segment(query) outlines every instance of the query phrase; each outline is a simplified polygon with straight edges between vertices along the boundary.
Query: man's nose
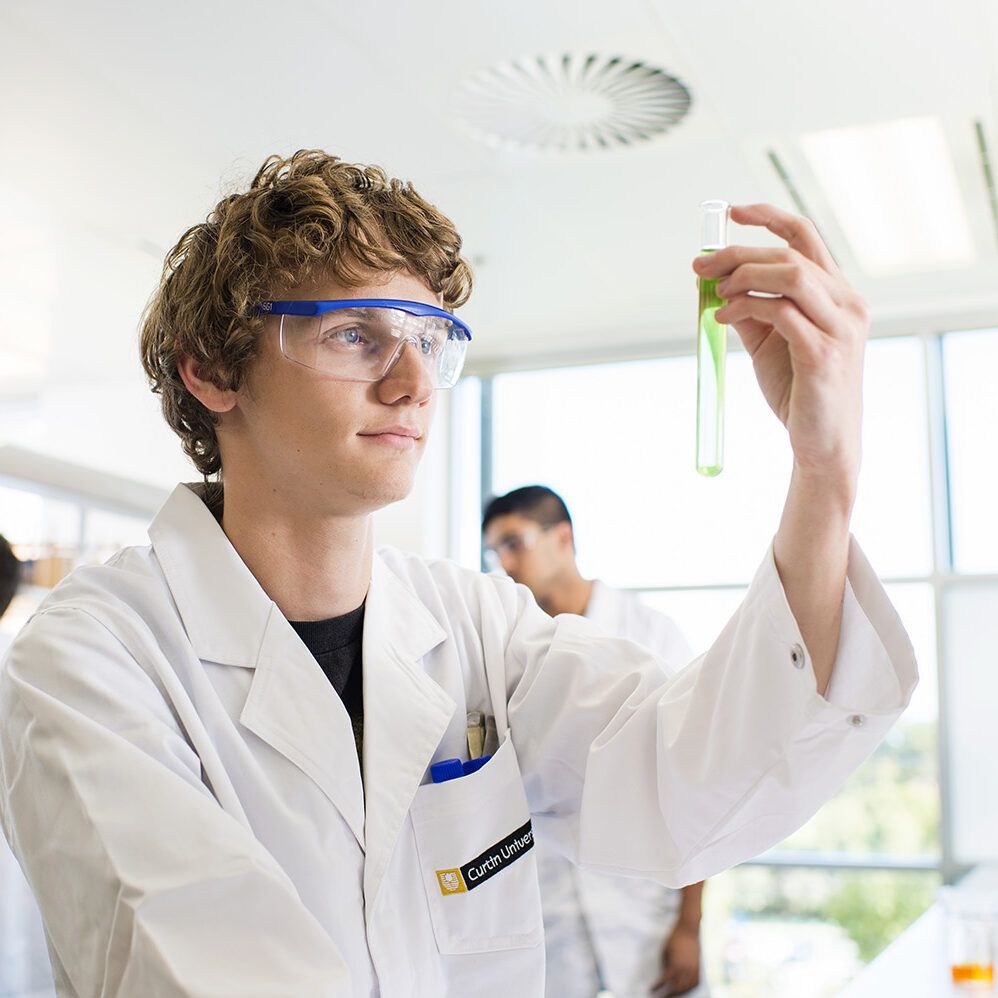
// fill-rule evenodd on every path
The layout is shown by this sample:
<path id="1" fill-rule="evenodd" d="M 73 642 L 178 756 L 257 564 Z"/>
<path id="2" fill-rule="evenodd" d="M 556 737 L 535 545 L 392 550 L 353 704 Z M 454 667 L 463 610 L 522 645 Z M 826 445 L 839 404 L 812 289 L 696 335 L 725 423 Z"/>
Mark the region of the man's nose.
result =
<path id="1" fill-rule="evenodd" d="M 425 402 L 432 394 L 434 389 L 432 375 L 422 356 L 418 343 L 414 338 L 406 337 L 400 345 L 397 355 L 388 370 L 379 383 L 378 389 L 381 400 L 390 403 L 407 397 L 416 403 Z"/>

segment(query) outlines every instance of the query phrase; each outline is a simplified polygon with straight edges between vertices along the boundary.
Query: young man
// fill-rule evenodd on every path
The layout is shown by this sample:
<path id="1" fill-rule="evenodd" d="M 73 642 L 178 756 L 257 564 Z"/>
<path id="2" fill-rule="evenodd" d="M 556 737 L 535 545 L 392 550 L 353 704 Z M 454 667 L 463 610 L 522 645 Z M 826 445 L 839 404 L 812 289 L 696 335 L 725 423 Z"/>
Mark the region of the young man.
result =
<path id="1" fill-rule="evenodd" d="M 865 311 L 806 222 L 764 205 L 733 210 L 736 222 L 766 225 L 790 241 L 787 250 L 731 248 L 695 262 L 699 275 L 726 279 L 724 312 L 753 353 L 762 390 L 788 428 L 796 459 L 783 521 L 742 608 L 702 659 L 669 683 L 652 655 L 575 617 L 550 618 L 513 581 L 371 546 L 371 513 L 408 493 L 429 432 L 436 391 L 455 382 L 469 334 L 449 312 L 468 299 L 471 280 L 454 226 L 408 185 L 315 151 L 267 160 L 247 191 L 226 198 L 173 248 L 142 328 L 143 362 L 186 451 L 214 488 L 179 486 L 150 526 L 151 547 L 126 549 L 103 566 L 78 570 L 58 587 L 10 648 L 0 680 L 0 817 L 42 908 L 62 995 L 537 996 L 543 987 L 543 937 L 531 820 L 574 862 L 683 886 L 758 853 L 800 826 L 874 748 L 907 702 L 917 677 L 910 644 L 877 579 L 847 532 L 858 472 Z M 469 713 L 493 717 L 497 743 L 488 763 L 471 775 L 431 784 L 430 764 L 471 755 Z M 749 288 L 787 297 L 751 298 Z"/>
<path id="2" fill-rule="evenodd" d="M 705 998 L 709 994 L 703 970 L 700 937 L 703 883 L 692 884 L 677 892 L 654 882 L 613 876 L 582 869 L 537 838 L 537 859 L 545 933 L 547 994 L 561 998 L 593 998 L 600 990 L 610 990 L 616 998 L 644 998 L 651 993 Z M 540 607 L 552 616 L 568 613 L 586 617 L 607 634 L 631 640 L 650 651 L 671 676 L 694 657 L 686 640 L 671 618 L 644 605 L 633 595 L 584 578 L 578 569 L 572 519 L 564 500 L 548 487 L 533 484 L 494 498 L 484 508 L 482 528 L 487 552 L 513 580 L 528 587 Z"/>

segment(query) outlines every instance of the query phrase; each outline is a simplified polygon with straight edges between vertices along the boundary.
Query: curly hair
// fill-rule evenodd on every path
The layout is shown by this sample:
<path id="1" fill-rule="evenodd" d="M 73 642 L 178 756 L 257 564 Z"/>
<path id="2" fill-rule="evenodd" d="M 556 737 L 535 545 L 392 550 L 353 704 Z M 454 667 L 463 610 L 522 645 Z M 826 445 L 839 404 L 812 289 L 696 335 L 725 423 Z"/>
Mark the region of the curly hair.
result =
<path id="1" fill-rule="evenodd" d="M 160 283 L 144 313 L 140 334 L 141 359 L 153 392 L 160 394 L 165 420 L 182 440 L 184 450 L 204 477 L 221 472 L 221 456 L 216 433 L 217 417 L 187 390 L 178 372 L 178 362 L 185 354 L 197 363 L 203 376 L 222 389 L 238 389 L 256 352 L 264 318 L 254 314 L 255 304 L 302 284 L 319 272 L 328 273 L 347 286 L 358 286 L 370 272 L 406 271 L 425 281 L 451 311 L 468 301 L 472 288 L 471 269 L 460 254 L 462 242 L 454 225 L 407 182 L 390 177 L 379 167 L 347 163 L 320 150 L 300 150 L 287 159 L 272 155 L 263 163 L 246 192 L 223 198 L 203 222 L 188 229 L 167 255 Z"/>

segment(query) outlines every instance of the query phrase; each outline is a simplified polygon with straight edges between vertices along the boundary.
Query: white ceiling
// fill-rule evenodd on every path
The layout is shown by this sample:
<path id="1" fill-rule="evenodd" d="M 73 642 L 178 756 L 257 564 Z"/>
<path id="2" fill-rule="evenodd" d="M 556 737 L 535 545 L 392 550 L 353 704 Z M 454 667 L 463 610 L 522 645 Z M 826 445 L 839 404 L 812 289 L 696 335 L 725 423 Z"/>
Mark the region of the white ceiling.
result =
<path id="1" fill-rule="evenodd" d="M 988 0 L 808 0 L 697 3 L 672 0 L 533 0 L 346 3 L 332 0 L 127 2 L 6 0 L 0 8 L 0 88 L 4 105 L 0 144 L 0 292 L 0 413 L 9 436 L 32 400 L 87 391 L 130 398 L 139 380 L 134 342 L 137 316 L 154 285 L 164 251 L 224 193 L 245 181 L 266 154 L 313 146 L 408 177 L 457 222 L 476 267 L 476 292 L 464 315 L 477 332 L 472 364 L 483 369 L 561 352 L 578 355 L 607 347 L 646 352 L 692 340 L 693 277 L 688 264 L 697 246 L 697 203 L 706 197 L 791 203 L 765 154 L 777 151 L 841 263 L 871 302 L 882 330 L 913 321 L 998 322 L 998 251 L 972 130 L 979 119 L 998 162 L 998 117 L 995 113 L 998 26 Z M 947 131 L 977 243 L 977 262 L 961 270 L 873 280 L 859 272 L 796 142 L 802 131 L 936 114 Z M 693 93 L 693 111 L 674 132 L 641 146 L 568 157 L 493 150 L 467 135 L 449 111 L 457 83 L 481 67 L 530 54 L 581 50 L 645 60 L 681 78 Z"/>

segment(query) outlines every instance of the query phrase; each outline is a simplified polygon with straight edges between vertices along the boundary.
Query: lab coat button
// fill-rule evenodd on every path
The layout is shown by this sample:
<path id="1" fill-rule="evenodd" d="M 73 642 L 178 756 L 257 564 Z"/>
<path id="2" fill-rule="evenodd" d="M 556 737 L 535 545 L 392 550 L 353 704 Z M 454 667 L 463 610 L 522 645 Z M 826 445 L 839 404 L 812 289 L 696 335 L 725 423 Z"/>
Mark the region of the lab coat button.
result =
<path id="1" fill-rule="evenodd" d="M 796 669 L 803 669 L 805 664 L 805 655 L 804 650 L 800 644 L 794 644 L 791 650 L 791 660 Z"/>
<path id="2" fill-rule="evenodd" d="M 849 723 L 854 727 L 861 727 L 865 722 L 865 717 L 859 714 L 855 714 L 849 717 Z"/>

